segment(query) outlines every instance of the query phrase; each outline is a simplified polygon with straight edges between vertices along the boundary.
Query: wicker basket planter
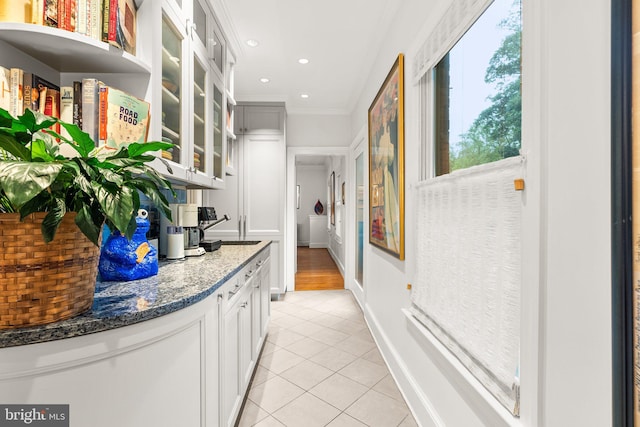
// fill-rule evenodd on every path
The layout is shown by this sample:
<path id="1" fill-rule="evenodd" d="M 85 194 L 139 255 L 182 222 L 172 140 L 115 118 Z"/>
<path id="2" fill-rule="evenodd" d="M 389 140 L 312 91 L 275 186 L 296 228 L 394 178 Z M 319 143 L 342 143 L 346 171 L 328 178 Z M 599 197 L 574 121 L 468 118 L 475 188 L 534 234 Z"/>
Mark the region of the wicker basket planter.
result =
<path id="1" fill-rule="evenodd" d="M 41 224 L 46 213 L 35 213 L 20 221 L 18 214 L 0 214 L 0 329 L 24 327 L 49 323 L 70 318 L 89 309 L 93 302 L 99 257 L 99 248 L 86 238 L 74 222 L 75 213 L 68 213 L 64 218 L 53 241 L 46 244 L 41 233 Z"/>

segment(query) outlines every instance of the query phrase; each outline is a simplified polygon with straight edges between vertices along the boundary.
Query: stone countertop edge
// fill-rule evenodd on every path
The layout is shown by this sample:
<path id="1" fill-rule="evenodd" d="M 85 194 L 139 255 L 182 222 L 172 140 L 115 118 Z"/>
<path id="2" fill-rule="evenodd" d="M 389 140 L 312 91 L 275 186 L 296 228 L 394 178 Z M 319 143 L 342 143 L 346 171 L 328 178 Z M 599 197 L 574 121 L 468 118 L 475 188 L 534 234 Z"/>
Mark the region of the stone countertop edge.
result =
<path id="1" fill-rule="evenodd" d="M 31 327 L 0 330 L 0 348 L 4 348 L 52 341 L 100 332 L 138 323 L 172 313 L 201 301 L 212 294 L 245 266 L 257 255 L 271 244 L 271 241 L 263 241 L 254 245 L 223 245 L 217 250 L 198 257 L 190 257 L 182 261 L 160 261 L 158 275 L 143 279 L 126 282 L 97 282 L 93 305 L 91 310 L 67 320 Z"/>

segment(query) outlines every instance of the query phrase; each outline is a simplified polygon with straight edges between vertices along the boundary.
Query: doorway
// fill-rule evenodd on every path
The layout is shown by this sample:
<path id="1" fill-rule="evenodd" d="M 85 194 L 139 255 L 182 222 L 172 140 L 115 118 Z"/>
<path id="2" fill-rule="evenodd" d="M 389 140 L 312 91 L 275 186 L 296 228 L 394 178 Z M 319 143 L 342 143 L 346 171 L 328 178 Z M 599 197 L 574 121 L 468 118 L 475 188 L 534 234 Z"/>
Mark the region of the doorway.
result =
<path id="1" fill-rule="evenodd" d="M 287 291 L 319 289 L 344 289 L 346 233 L 348 226 L 345 202 L 347 183 L 347 157 L 348 149 L 344 147 L 288 147 L 287 152 L 287 207 L 286 230 L 286 281 Z"/>

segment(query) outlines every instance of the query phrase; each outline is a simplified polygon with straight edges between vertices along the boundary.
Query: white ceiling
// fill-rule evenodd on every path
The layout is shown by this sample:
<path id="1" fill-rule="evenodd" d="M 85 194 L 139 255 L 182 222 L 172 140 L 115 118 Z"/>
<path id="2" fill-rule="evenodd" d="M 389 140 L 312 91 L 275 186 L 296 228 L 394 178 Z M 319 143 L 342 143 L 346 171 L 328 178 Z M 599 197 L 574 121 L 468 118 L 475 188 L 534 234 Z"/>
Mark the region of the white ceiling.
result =
<path id="1" fill-rule="evenodd" d="M 354 107 L 369 73 L 377 52 L 377 47 L 389 28 L 390 22 L 401 0 L 221 0 L 231 27 L 231 46 L 236 45 L 235 98 L 239 101 L 272 101 L 285 102 L 289 113 L 330 114 L 349 114 Z M 249 38 L 259 41 L 258 47 L 252 48 L 245 43 Z M 298 58 L 307 58 L 310 62 L 306 65 L 298 64 Z M 260 82 L 261 77 L 269 78 L 270 82 L 265 84 Z M 309 99 L 300 98 L 302 93 L 309 94 Z"/>

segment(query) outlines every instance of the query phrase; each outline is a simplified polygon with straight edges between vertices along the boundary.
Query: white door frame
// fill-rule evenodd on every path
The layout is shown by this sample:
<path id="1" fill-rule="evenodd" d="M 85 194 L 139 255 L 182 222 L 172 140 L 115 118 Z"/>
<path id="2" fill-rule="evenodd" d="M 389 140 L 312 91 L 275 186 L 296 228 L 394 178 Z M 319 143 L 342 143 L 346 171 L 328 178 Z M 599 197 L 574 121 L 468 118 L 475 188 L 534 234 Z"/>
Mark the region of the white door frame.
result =
<path id="1" fill-rule="evenodd" d="M 368 243 L 367 235 L 368 235 L 368 208 L 369 200 L 367 190 L 364 195 L 363 218 L 365 226 L 364 232 L 363 259 L 364 266 L 362 286 L 358 284 L 355 278 L 356 272 L 356 261 L 354 256 L 358 242 L 356 238 L 356 195 L 356 169 L 355 164 L 356 160 L 360 155 L 364 156 L 364 174 L 363 187 L 368 190 L 368 146 L 367 133 L 368 129 L 365 125 L 359 132 L 352 142 L 348 159 L 350 174 L 347 175 L 351 185 L 346 186 L 348 187 L 347 195 L 353 195 L 353 201 L 348 206 L 347 214 L 349 217 L 347 221 L 348 227 L 345 251 L 345 282 L 346 288 L 351 290 L 363 309 L 366 301 L 366 289 L 365 282 L 367 258 L 365 254 Z M 351 259 L 347 259 L 347 253 L 351 254 Z"/>
<path id="2" fill-rule="evenodd" d="M 295 291 L 295 285 L 296 224 L 296 169 L 295 162 L 296 156 L 301 155 L 338 156 L 343 156 L 345 161 L 345 176 L 348 180 L 351 175 L 352 166 L 349 162 L 349 147 L 287 147 L 286 196 L 285 237 L 285 287 L 286 291 Z M 345 252 L 345 285 L 349 261 L 347 256 L 350 245 L 346 244 L 344 248 Z M 345 215 L 345 233 L 351 229 L 351 215 Z M 346 187 L 350 185 L 347 180 Z"/>

